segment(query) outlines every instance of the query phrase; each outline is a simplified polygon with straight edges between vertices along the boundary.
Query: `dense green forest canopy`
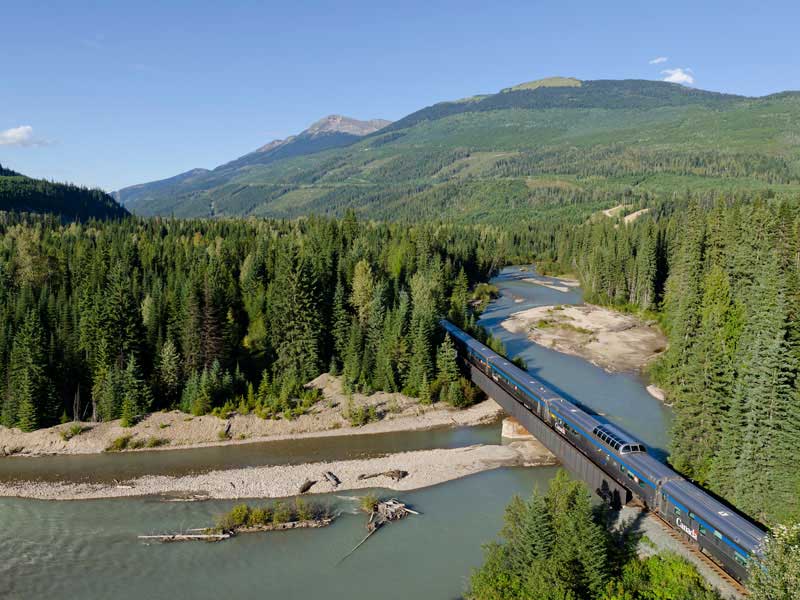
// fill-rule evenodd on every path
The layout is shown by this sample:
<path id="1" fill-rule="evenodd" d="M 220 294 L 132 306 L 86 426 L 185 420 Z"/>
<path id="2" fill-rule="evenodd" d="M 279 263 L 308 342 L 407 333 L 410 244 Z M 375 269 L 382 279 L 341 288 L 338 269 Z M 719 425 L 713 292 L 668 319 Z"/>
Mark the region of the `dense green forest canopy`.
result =
<path id="1" fill-rule="evenodd" d="M 327 149 L 306 148 L 288 156 L 261 162 L 256 152 L 211 171 L 195 171 L 183 178 L 138 186 L 120 192 L 130 209 L 142 215 L 211 216 L 250 215 L 289 218 L 304 214 L 343 215 L 349 208 L 368 218 L 390 220 L 447 219 L 451 221 L 508 224 L 524 219 L 571 218 L 579 222 L 599 209 L 617 204 L 622 196 L 633 202 L 651 203 L 686 193 L 731 192 L 771 194 L 789 198 L 800 190 L 800 94 L 786 93 L 756 99 L 685 88 L 676 84 L 648 81 L 583 81 L 559 79 L 509 88 L 500 93 L 433 105 L 343 147 Z"/>
<path id="2" fill-rule="evenodd" d="M 603 505 L 595 505 L 585 484 L 571 480 L 560 470 L 545 494 L 535 490 L 529 501 L 515 497 L 507 507 L 500 541 L 485 546 L 485 561 L 482 567 L 473 572 L 468 598 L 483 600 L 719 600 L 721 596 L 711 589 L 694 567 L 677 555 L 665 552 L 641 558 L 636 554 L 640 536 L 626 523 L 610 531 L 611 515 Z"/>
<path id="3" fill-rule="evenodd" d="M 85 220 L 90 219 L 120 218 L 128 215 L 128 211 L 119 205 L 112 197 L 101 190 L 82 187 L 27 177 L 0 165 L 0 211 L 7 211 L 57 214 L 68 220 L 73 219 Z"/>
<path id="4" fill-rule="evenodd" d="M 263 416 L 295 417 L 317 399 L 304 385 L 325 370 L 341 373 L 348 389 L 402 391 L 427 401 L 442 399 L 458 406 L 474 400 L 473 390 L 458 372 L 453 344 L 443 339 L 435 321 L 443 314 L 469 328 L 468 304 L 470 283 L 485 279 L 511 247 L 487 230 L 446 225 L 404 226 L 360 223 L 351 216 L 341 221 L 314 218 L 292 222 L 256 220 L 181 221 L 156 219 L 62 224 L 56 217 L 15 216 L 7 212 L 0 220 L 0 379 L 3 383 L 2 424 L 28 430 L 57 423 L 61 419 L 120 419 L 129 425 L 149 410 L 177 407 L 199 415 L 216 409 L 254 411 Z"/>
<path id="5" fill-rule="evenodd" d="M 555 228 L 549 251 L 540 254 L 544 268 L 578 273 L 589 301 L 625 306 L 637 310 L 657 310 L 668 334 L 670 348 L 651 373 L 666 390 L 675 410 L 670 461 L 678 471 L 707 486 L 756 519 L 771 522 L 800 518 L 800 476 L 795 453 L 800 444 L 800 216 L 798 203 L 742 197 L 700 197 L 662 204 L 628 226 L 615 219 L 604 219 L 579 227 Z"/>

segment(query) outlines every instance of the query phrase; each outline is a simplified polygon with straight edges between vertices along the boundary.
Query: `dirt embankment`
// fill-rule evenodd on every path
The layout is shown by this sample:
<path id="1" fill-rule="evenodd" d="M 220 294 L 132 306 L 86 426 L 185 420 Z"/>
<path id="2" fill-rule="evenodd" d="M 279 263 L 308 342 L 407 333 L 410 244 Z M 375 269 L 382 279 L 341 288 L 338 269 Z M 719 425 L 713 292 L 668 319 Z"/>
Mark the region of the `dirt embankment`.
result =
<path id="1" fill-rule="evenodd" d="M 118 421 L 99 423 L 70 423 L 28 433 L 0 426 L 0 455 L 84 454 L 105 452 L 116 439 L 131 435 L 128 445 L 161 450 L 312 437 L 354 435 L 417 430 L 450 425 L 469 426 L 490 422 L 502 415 L 502 409 L 491 399 L 465 410 L 454 409 L 440 403 L 432 406 L 421 405 L 417 400 L 398 393 L 353 394 L 351 402 L 342 390 L 341 380 L 324 373 L 309 384 L 322 390 L 323 398 L 306 414 L 292 420 L 280 419 L 266 420 L 254 415 L 234 415 L 228 420 L 209 415 L 196 417 L 177 411 L 153 413 L 131 428 L 123 428 Z M 380 420 L 358 427 L 351 426 L 347 416 L 348 409 L 373 406 Z M 85 430 L 69 438 L 70 428 L 82 426 Z"/>
<path id="2" fill-rule="evenodd" d="M 503 445 L 482 445 L 453 449 L 439 449 L 397 453 L 378 458 L 223 470 L 175 477 L 167 476 L 147 476 L 112 484 L 23 481 L 0 485 L 0 496 L 21 497 L 54 500 L 69 500 L 157 495 L 171 495 L 175 499 L 271 498 L 297 495 L 306 481 L 315 481 L 309 493 L 317 493 L 379 487 L 401 490 L 410 490 L 437 484 L 480 472 L 506 466 L 540 466 L 556 464 L 556 459 L 538 441 L 526 441 Z M 326 471 L 332 473 L 342 482 L 336 487 L 325 476 Z M 388 475 L 393 471 L 406 471 L 408 475 L 398 480 Z M 358 478 L 377 473 L 388 473 L 376 477 Z"/>
<path id="3" fill-rule="evenodd" d="M 654 323 L 647 323 L 636 317 L 601 307 L 587 304 L 574 306 L 542 306 L 515 313 L 505 320 L 502 325 L 506 330 L 516 333 L 526 333 L 532 341 L 560 352 L 581 357 L 596 365 L 609 371 L 639 371 L 667 348 L 667 339 Z"/>

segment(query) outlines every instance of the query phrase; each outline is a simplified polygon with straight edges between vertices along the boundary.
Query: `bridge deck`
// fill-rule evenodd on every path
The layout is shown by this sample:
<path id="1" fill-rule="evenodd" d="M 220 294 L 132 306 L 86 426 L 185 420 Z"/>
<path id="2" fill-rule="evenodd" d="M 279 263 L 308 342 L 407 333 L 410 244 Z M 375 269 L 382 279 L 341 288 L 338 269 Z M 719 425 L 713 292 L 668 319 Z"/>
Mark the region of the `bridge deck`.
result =
<path id="1" fill-rule="evenodd" d="M 474 366 L 469 364 L 470 377 L 487 395 L 497 401 L 507 414 L 514 417 L 535 437 L 553 453 L 570 472 L 583 481 L 599 496 L 610 501 L 611 507 L 618 507 L 631 501 L 632 495 L 630 491 L 621 485 L 560 436 L 498 384 Z"/>

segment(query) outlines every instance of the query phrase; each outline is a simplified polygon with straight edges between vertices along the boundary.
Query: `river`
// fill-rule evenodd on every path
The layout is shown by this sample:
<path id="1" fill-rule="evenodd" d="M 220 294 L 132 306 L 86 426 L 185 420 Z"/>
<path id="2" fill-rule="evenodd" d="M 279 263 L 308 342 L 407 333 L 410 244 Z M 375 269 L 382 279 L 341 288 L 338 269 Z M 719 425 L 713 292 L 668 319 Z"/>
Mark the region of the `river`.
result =
<path id="1" fill-rule="evenodd" d="M 352 493 L 317 497 L 343 514 L 330 528 L 246 535 L 218 544 L 144 544 L 135 535 L 204 526 L 235 503 L 230 501 L 177 503 L 148 498 L 64 502 L 0 499 L 0 598 L 40 598 L 45 597 L 138 599 L 148 598 L 265 598 L 400 599 L 412 597 L 419 600 L 458 598 L 465 588 L 471 568 L 481 563 L 481 545 L 493 539 L 502 524 L 503 509 L 513 494 L 527 495 L 534 486 L 544 487 L 557 470 L 553 468 L 507 468 L 487 472 L 400 496 L 424 514 L 387 527 L 343 563 L 338 562 L 365 534 L 365 517 L 357 513 Z M 499 424 L 487 427 L 257 444 L 230 447 L 115 455 L 0 459 L 0 478 L 74 479 L 109 480 L 155 471 L 166 474 L 250 465 L 376 455 L 390 451 L 499 442 Z M 511 335 L 498 325 L 509 313 L 539 305 L 580 303 L 580 289 L 564 293 L 521 281 L 519 269 L 509 267 L 493 280 L 502 292 L 481 316 L 481 323 L 503 340 L 512 356 L 522 355 L 532 373 L 546 379 L 563 394 L 630 430 L 663 455 L 671 413 L 645 391 L 642 381 L 634 375 L 606 373 L 582 360 L 530 344 L 522 335 Z"/>

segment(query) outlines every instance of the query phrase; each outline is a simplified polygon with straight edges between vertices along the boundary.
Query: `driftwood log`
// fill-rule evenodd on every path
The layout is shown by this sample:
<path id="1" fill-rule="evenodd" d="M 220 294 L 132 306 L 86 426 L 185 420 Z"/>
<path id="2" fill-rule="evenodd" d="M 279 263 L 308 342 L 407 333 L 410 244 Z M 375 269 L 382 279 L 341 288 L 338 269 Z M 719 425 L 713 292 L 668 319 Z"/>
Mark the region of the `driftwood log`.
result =
<path id="1" fill-rule="evenodd" d="M 138 539 L 164 542 L 195 541 L 216 542 L 228 539 L 240 533 L 247 533 L 288 530 L 293 529 L 318 528 L 326 527 L 334 521 L 334 517 L 323 517 L 323 518 L 253 526 L 244 526 L 221 532 L 212 532 L 206 529 L 190 529 L 185 533 L 142 535 L 137 536 Z M 202 532 L 200 533 L 189 533 L 191 532 Z"/>
<path id="2" fill-rule="evenodd" d="M 317 482 L 317 480 L 307 480 L 300 486 L 299 491 L 299 493 L 302 494 L 308 492 Z"/>
<path id="3" fill-rule="evenodd" d="M 333 473 L 330 471 L 325 471 L 324 476 L 334 487 L 338 487 L 341 483 L 340 479 Z"/>
<path id="4" fill-rule="evenodd" d="M 402 470 L 390 470 L 388 471 L 370 474 L 362 474 L 358 476 L 357 480 L 364 480 L 378 477 L 383 476 L 389 477 L 395 481 L 398 481 L 408 476 L 410 474 L 406 471 Z"/>
<path id="5" fill-rule="evenodd" d="M 420 513 L 407 507 L 406 505 L 395 498 L 385 501 L 379 501 L 371 512 L 367 525 L 368 533 L 351 551 L 340 560 L 337 564 L 341 564 L 344 560 L 350 556 L 362 545 L 381 527 L 387 522 L 398 520 L 404 518 L 410 514 L 419 515 Z"/>
<path id="6" fill-rule="evenodd" d="M 232 533 L 224 533 L 212 534 L 167 534 L 145 535 L 139 535 L 137 539 L 148 540 L 155 540 L 167 543 L 169 542 L 188 541 L 195 541 L 216 542 L 231 538 L 232 537 Z"/>

